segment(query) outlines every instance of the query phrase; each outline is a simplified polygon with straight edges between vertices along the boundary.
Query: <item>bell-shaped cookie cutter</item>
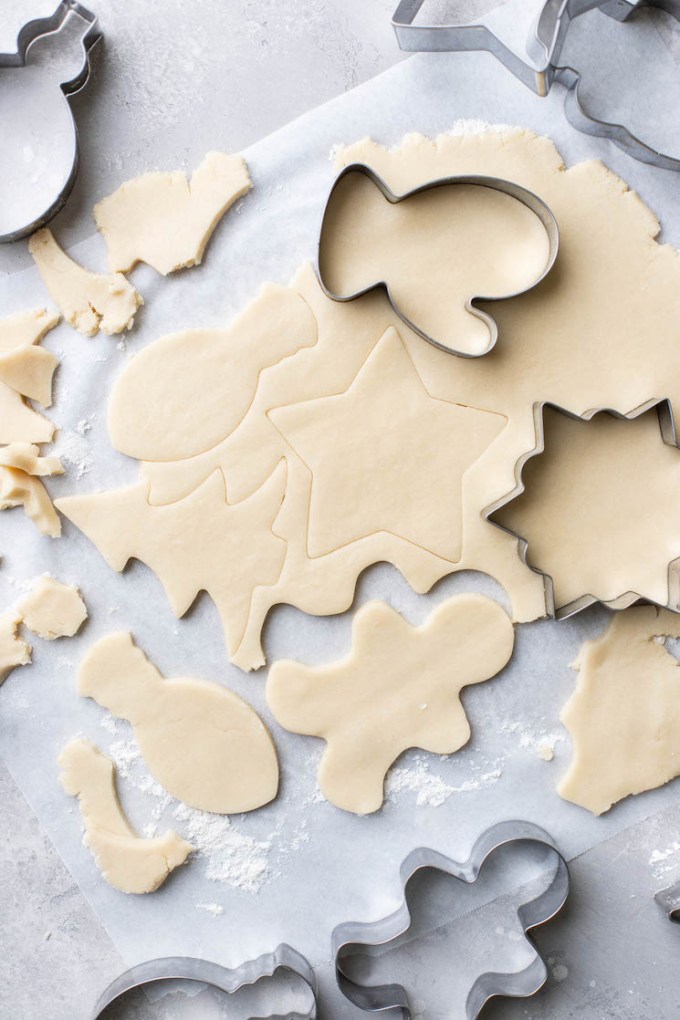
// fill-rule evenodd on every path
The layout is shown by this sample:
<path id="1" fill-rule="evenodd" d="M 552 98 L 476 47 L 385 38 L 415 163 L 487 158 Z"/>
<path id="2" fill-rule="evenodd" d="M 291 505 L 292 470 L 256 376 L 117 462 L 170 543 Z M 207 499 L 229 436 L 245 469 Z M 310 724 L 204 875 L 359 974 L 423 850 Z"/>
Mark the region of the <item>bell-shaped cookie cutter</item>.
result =
<path id="1" fill-rule="evenodd" d="M 376 290 L 384 291 L 395 314 L 413 331 L 435 347 L 460 357 L 473 358 L 483 356 L 492 350 L 498 340 L 498 328 L 492 316 L 475 306 L 477 302 L 492 302 L 511 299 L 533 289 L 545 278 L 552 268 L 557 256 L 559 244 L 559 230 L 553 213 L 544 201 L 531 191 L 511 181 L 491 176 L 473 175 L 457 175 L 429 181 L 401 194 L 394 193 L 383 179 L 368 164 L 354 163 L 346 166 L 338 173 L 332 186 L 323 212 L 317 250 L 317 274 L 324 293 L 333 300 L 341 302 L 350 302 Z M 350 174 L 360 174 L 368 178 L 380 191 L 388 202 L 394 205 L 435 188 L 452 185 L 473 185 L 487 188 L 507 194 L 529 208 L 540 220 L 546 232 L 549 244 L 548 257 L 542 273 L 527 287 L 500 297 L 472 296 L 467 301 L 465 307 L 468 312 L 483 321 L 489 330 L 489 340 L 485 348 L 477 354 L 457 350 L 429 335 L 401 311 L 391 292 L 388 281 L 376 281 L 361 289 L 347 294 L 339 294 L 327 285 L 324 269 L 324 240 L 332 228 L 328 224 L 333 198 L 340 183 Z"/>
<path id="2" fill-rule="evenodd" d="M 32 94 L 28 85 L 21 108 L 16 108 L 14 103 L 4 105 L 2 126 L 3 146 L 7 150 L 17 146 L 21 155 L 28 144 L 43 147 L 38 160 L 45 170 L 42 189 L 45 193 L 44 204 L 38 209 L 32 209 L 27 222 L 14 222 L 13 203 L 0 217 L 0 243 L 18 240 L 47 223 L 64 205 L 72 189 L 78 171 L 78 144 L 77 131 L 69 99 L 84 87 L 90 74 L 92 49 L 102 36 L 95 15 L 75 0 L 61 0 L 53 14 L 47 17 L 31 20 L 20 29 L 17 38 L 17 50 L 12 53 L 0 53 L 0 88 L 3 72 L 26 68 L 28 49 L 42 37 L 56 35 L 75 22 L 82 51 L 82 64 L 68 80 L 48 83 L 59 90 L 67 111 L 67 118 L 62 123 L 40 124 L 40 132 L 51 126 L 55 133 L 54 142 L 33 130 L 26 134 L 28 114 L 42 103 L 42 93 Z M 17 190 L 32 189 L 38 187 L 27 171 L 16 179 Z M 61 179 L 58 172 L 60 160 L 64 164 Z M 23 84 L 18 96 L 24 96 Z M 4 219 L 11 214 L 12 219 Z"/>
<path id="3" fill-rule="evenodd" d="M 653 398 L 625 414 L 606 407 L 594 408 L 580 415 L 547 401 L 535 403 L 533 410 L 536 442 L 534 447 L 521 456 L 515 466 L 515 488 L 484 509 L 481 514 L 490 524 L 501 529 L 517 541 L 520 558 L 529 569 L 543 578 L 547 616 L 556 619 L 566 619 L 594 604 L 601 604 L 612 610 L 623 610 L 637 603 L 650 604 L 650 599 L 630 590 L 610 600 L 604 600 L 590 594 L 584 594 L 562 607 L 556 607 L 555 603 L 553 578 L 529 562 L 529 542 L 522 537 L 493 518 L 504 507 L 509 504 L 524 492 L 523 470 L 528 461 L 542 454 L 545 449 L 543 414 L 546 407 L 574 420 L 588 422 L 601 413 L 617 419 L 631 421 L 656 408 L 662 440 L 669 446 L 679 446 L 672 409 L 669 400 Z M 680 558 L 669 562 L 668 569 L 669 599 L 667 604 L 659 607 L 680 611 Z"/>
<path id="4" fill-rule="evenodd" d="M 170 957 L 148 961 L 133 967 L 115 979 L 100 997 L 95 1006 L 91 1020 L 98 1020 L 112 1003 L 117 1002 L 134 989 L 160 983 L 181 980 L 208 985 L 232 995 L 244 986 L 254 985 L 263 979 L 272 977 L 278 972 L 283 971 L 300 980 L 308 989 L 310 1002 L 309 1008 L 299 1012 L 274 1013 L 253 1020 L 317 1020 L 317 987 L 315 975 L 307 959 L 289 945 L 282 943 L 272 952 L 246 962 L 233 969 L 202 959 L 187 957 Z"/>
<path id="5" fill-rule="evenodd" d="M 376 986 L 358 984 L 348 974 L 344 961 L 364 946 L 368 956 L 371 949 L 382 948 L 408 931 L 411 925 L 411 918 L 406 896 L 406 888 L 410 879 L 421 869 L 435 869 L 469 884 L 477 880 L 485 862 L 499 849 L 510 844 L 533 844 L 552 852 L 555 858 L 555 871 L 549 885 L 536 897 L 521 904 L 517 910 L 517 916 L 528 939 L 535 948 L 531 935 L 532 930 L 554 918 L 566 901 L 569 890 L 569 871 L 566 861 L 547 832 L 533 823 L 517 820 L 509 820 L 492 826 L 478 837 L 467 860 L 458 861 L 427 848 L 416 849 L 405 858 L 400 869 L 400 878 L 404 894 L 403 902 L 393 914 L 374 922 L 341 924 L 333 931 L 332 944 L 338 985 L 345 996 L 364 1011 L 381 1012 L 406 1020 L 412 1019 L 407 990 L 403 986 L 396 984 Z M 487 1001 L 495 996 L 528 997 L 537 993 L 547 981 L 548 971 L 544 961 L 537 949 L 536 955 L 524 969 L 509 974 L 490 970 L 478 976 L 468 994 L 466 1004 L 466 1020 L 476 1020 Z"/>
<path id="6" fill-rule="evenodd" d="M 391 21 L 400 47 L 406 51 L 485 51 L 494 56 L 516 77 L 540 97 L 546 97 L 555 81 L 565 88 L 565 114 L 571 125 L 581 132 L 608 140 L 634 159 L 664 169 L 680 172 L 680 159 L 660 152 L 644 142 L 623 125 L 598 119 L 585 109 L 579 97 L 580 72 L 572 67 L 559 65 L 560 56 L 571 22 L 587 12 L 598 9 L 618 21 L 626 21 L 634 11 L 644 6 L 658 7 L 680 20 L 680 0 L 546 0 L 536 23 L 535 35 L 527 45 L 528 55 L 535 57 L 536 67 L 514 53 L 483 21 L 474 24 L 454 25 L 414 24 L 415 19 L 426 0 L 401 0 Z"/>

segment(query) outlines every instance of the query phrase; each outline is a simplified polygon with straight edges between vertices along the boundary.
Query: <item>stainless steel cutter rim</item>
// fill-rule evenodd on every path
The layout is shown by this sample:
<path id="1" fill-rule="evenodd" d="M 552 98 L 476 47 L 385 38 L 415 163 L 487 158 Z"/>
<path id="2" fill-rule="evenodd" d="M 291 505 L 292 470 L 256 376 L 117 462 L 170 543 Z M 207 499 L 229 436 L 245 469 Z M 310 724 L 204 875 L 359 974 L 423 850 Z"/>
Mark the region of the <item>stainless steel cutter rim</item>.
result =
<path id="1" fill-rule="evenodd" d="M 680 882 L 677 882 L 672 885 L 660 890 L 655 894 L 654 898 L 656 902 L 664 911 L 669 921 L 676 923 L 680 923 Z"/>
<path id="2" fill-rule="evenodd" d="M 547 980 L 548 972 L 544 961 L 531 936 L 533 930 L 556 916 L 566 901 L 569 890 L 569 870 L 566 860 L 548 833 L 534 823 L 518 820 L 509 820 L 493 825 L 479 836 L 466 860 L 459 861 L 425 847 L 412 851 L 401 864 L 399 874 L 404 895 L 401 904 L 391 915 L 373 922 L 344 923 L 336 927 L 332 935 L 332 949 L 338 986 L 346 997 L 364 1011 L 389 1013 L 407 1020 L 412 1018 L 407 991 L 400 985 L 362 985 L 353 981 L 343 968 L 343 959 L 359 946 L 366 956 L 407 932 L 412 924 L 406 896 L 406 888 L 411 878 L 423 868 L 433 868 L 469 884 L 476 881 L 486 861 L 500 848 L 512 843 L 531 843 L 540 845 L 554 853 L 556 860 L 555 872 L 551 882 L 538 896 L 518 906 L 517 915 L 525 934 L 536 954 L 532 962 L 520 971 L 512 973 L 486 972 L 478 977 L 468 995 L 466 1006 L 467 1020 L 476 1020 L 486 1002 L 497 996 L 528 997 L 537 993 Z"/>
<path id="3" fill-rule="evenodd" d="M 512 181 L 488 175 L 453 175 L 428 181 L 400 194 L 395 193 L 377 172 L 365 163 L 350 163 L 336 175 L 324 207 L 317 246 L 317 274 L 321 288 L 328 298 L 340 302 L 350 302 L 377 290 L 384 292 L 393 311 L 411 330 L 436 348 L 460 357 L 474 359 L 488 354 L 494 347 L 498 339 L 498 327 L 492 316 L 476 307 L 476 302 L 493 302 L 509 300 L 531 291 L 544 280 L 554 265 L 559 250 L 559 229 L 553 213 L 545 201 L 533 192 Z M 424 331 L 401 311 L 386 280 L 378 281 L 350 294 L 339 294 L 328 287 L 324 279 L 322 251 L 329 213 L 335 192 L 344 178 L 355 173 L 364 175 L 380 190 L 386 200 L 393 205 L 435 188 L 452 185 L 472 185 L 502 192 L 520 202 L 539 218 L 547 235 L 549 244 L 548 257 L 542 273 L 527 287 L 499 297 L 479 295 L 471 296 L 465 303 L 466 310 L 484 322 L 489 330 L 489 339 L 485 348 L 476 354 L 455 349 L 439 341 Z"/>
<path id="4" fill-rule="evenodd" d="M 148 985 L 177 980 L 184 980 L 204 984 L 231 994 L 248 985 L 254 985 L 262 979 L 273 976 L 280 969 L 300 978 L 309 989 L 312 999 L 310 1009 L 303 1013 L 271 1014 L 266 1018 L 253 1018 L 253 1020 L 317 1020 L 317 987 L 315 975 L 307 959 L 289 945 L 282 943 L 274 951 L 248 961 L 233 969 L 207 960 L 189 957 L 169 957 L 148 961 L 131 968 L 115 979 L 103 993 L 95 1005 L 91 1020 L 98 1020 L 109 1006 L 133 990 Z"/>
<path id="5" fill-rule="evenodd" d="M 680 0 L 546 0 L 527 48 L 529 53 L 536 56 L 537 67 L 533 67 L 507 47 L 498 36 L 484 25 L 414 25 L 414 19 L 426 0 L 401 0 L 391 22 L 401 49 L 409 51 L 486 51 L 500 61 L 511 73 L 540 97 L 546 97 L 553 83 L 557 82 L 565 88 L 564 108 L 567 119 L 576 130 L 610 141 L 632 158 L 644 163 L 676 172 L 680 171 L 680 158 L 663 153 L 646 143 L 621 124 L 600 119 L 588 113 L 581 101 L 578 92 L 581 76 L 573 67 L 557 65 L 571 21 L 596 8 L 618 21 L 626 21 L 632 13 L 645 6 L 661 9 L 680 21 Z"/>
<path id="6" fill-rule="evenodd" d="M 0 53 L 0 72 L 5 68 L 17 68 L 25 66 L 27 53 L 31 45 L 40 38 L 58 31 L 70 13 L 78 15 L 89 26 L 82 35 L 83 62 L 80 71 L 70 80 L 58 84 L 67 101 L 85 86 L 91 71 L 91 50 L 102 37 L 97 25 L 97 17 L 77 0 L 61 0 L 52 15 L 31 20 L 22 26 L 17 36 L 17 48 L 15 53 Z M 0 243 L 13 242 L 29 235 L 49 222 L 64 206 L 72 190 L 79 168 L 79 141 L 76 121 L 73 117 L 75 143 L 73 165 L 62 189 L 51 204 L 28 224 L 0 236 Z"/>
<path id="7" fill-rule="evenodd" d="M 639 603 L 653 605 L 676 612 L 680 611 L 680 557 L 668 563 L 668 602 L 662 605 L 633 591 L 624 592 L 608 601 L 586 593 L 559 608 L 555 606 L 553 577 L 529 562 L 529 542 L 522 537 L 492 517 L 524 492 L 523 470 L 528 461 L 542 454 L 545 449 L 544 420 L 543 413 L 545 408 L 556 411 L 574 420 L 588 422 L 600 414 L 607 414 L 619 420 L 631 421 L 656 408 L 663 442 L 680 449 L 671 404 L 667 398 L 652 398 L 626 413 L 605 407 L 597 407 L 580 414 L 572 412 L 550 401 L 535 402 L 533 409 L 536 445 L 520 457 L 515 466 L 516 487 L 482 510 L 482 517 L 517 541 L 519 557 L 529 570 L 543 578 L 546 606 L 546 615 L 557 620 L 567 619 L 592 605 L 602 605 L 611 610 L 618 611 Z"/>

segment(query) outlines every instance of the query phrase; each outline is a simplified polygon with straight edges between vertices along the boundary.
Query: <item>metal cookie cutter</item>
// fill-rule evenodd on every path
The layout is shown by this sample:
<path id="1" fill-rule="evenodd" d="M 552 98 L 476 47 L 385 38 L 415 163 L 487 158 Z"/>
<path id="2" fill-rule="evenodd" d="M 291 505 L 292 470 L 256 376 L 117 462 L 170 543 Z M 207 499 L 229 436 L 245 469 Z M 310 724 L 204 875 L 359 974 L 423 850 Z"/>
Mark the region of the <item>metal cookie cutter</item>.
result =
<path id="1" fill-rule="evenodd" d="M 232 995 L 246 985 L 253 985 L 282 971 L 301 981 L 308 990 L 310 1005 L 301 1011 L 267 1014 L 266 1018 L 258 1016 L 257 1020 L 317 1020 L 317 991 L 314 973 L 307 959 L 289 945 L 280 944 L 274 951 L 244 963 L 233 970 L 209 961 L 187 957 L 172 957 L 148 961 L 132 968 L 114 980 L 99 999 L 95 1007 L 92 1020 L 98 1020 L 112 1003 L 117 1002 L 134 989 L 157 983 L 182 980 L 208 985 Z"/>
<path id="2" fill-rule="evenodd" d="M 412 924 L 406 897 L 406 888 L 410 879 L 421 869 L 429 868 L 438 870 L 467 883 L 475 883 L 486 860 L 500 848 L 512 843 L 529 843 L 543 847 L 555 856 L 555 872 L 550 884 L 541 894 L 517 907 L 517 914 L 525 934 L 533 945 L 530 934 L 533 929 L 552 919 L 564 905 L 569 891 L 569 873 L 566 861 L 548 834 L 538 826 L 525 821 L 507 821 L 496 824 L 483 833 L 475 843 L 467 860 L 456 861 L 430 849 L 420 848 L 410 853 L 401 865 L 400 876 L 404 892 L 404 901 L 393 914 L 376 922 L 343 924 L 335 929 L 332 940 L 337 982 L 344 995 L 362 1010 L 388 1013 L 403 1020 L 412 1019 L 407 991 L 399 984 L 376 986 L 358 984 L 349 976 L 345 967 L 346 957 L 356 954 L 357 948 L 365 947 L 366 956 L 371 955 L 370 950 L 380 948 L 407 932 Z M 475 1020 L 488 1000 L 495 996 L 528 997 L 539 991 L 547 979 L 547 967 L 537 950 L 536 955 L 524 969 L 511 973 L 488 971 L 478 977 L 469 992 L 466 1003 L 466 1020 Z"/>
<path id="3" fill-rule="evenodd" d="M 493 317 L 475 306 L 477 302 L 488 302 L 510 299 L 531 290 L 543 280 L 554 265 L 559 245 L 559 230 L 553 213 L 544 201 L 531 191 L 511 181 L 491 176 L 471 175 L 457 175 L 430 181 L 402 194 L 396 195 L 388 185 L 371 167 L 361 163 L 348 164 L 341 170 L 333 183 L 323 212 L 317 250 L 317 274 L 324 293 L 334 301 L 349 302 L 376 290 L 383 290 L 394 312 L 412 330 L 435 347 L 461 357 L 474 358 L 487 354 L 497 343 L 498 329 Z M 341 183 L 349 176 L 357 173 L 367 178 L 375 185 L 390 204 L 396 205 L 432 189 L 454 185 L 471 185 L 487 188 L 504 193 L 522 203 L 536 215 L 545 229 L 549 245 L 547 261 L 541 273 L 526 287 L 513 293 L 492 297 L 478 295 L 470 297 L 465 304 L 466 311 L 485 322 L 489 331 L 489 342 L 479 354 L 457 350 L 425 332 L 401 311 L 391 292 L 388 281 L 376 281 L 361 289 L 350 293 L 338 293 L 328 284 L 324 253 L 330 227 L 329 222 L 333 200 Z"/>
<path id="4" fill-rule="evenodd" d="M 546 407 L 574 420 L 588 422 L 601 413 L 617 419 L 631 421 L 656 408 L 662 440 L 669 446 L 679 446 L 671 405 L 667 399 L 659 400 L 654 397 L 626 414 L 607 408 L 595 408 L 581 415 L 576 414 L 550 402 L 537 402 L 533 408 L 536 439 L 536 445 L 520 457 L 515 467 L 516 484 L 513 490 L 482 510 L 482 516 L 494 526 L 499 528 L 517 540 L 520 558 L 530 570 L 543 578 L 547 613 L 551 617 L 559 620 L 569 618 L 592 604 L 601 604 L 612 610 L 622 610 L 641 602 L 648 604 L 652 601 L 630 590 L 610 600 L 602 600 L 590 594 L 585 594 L 561 607 L 556 607 L 555 602 L 553 577 L 528 562 L 528 541 L 493 518 L 495 514 L 526 491 L 522 475 L 528 461 L 543 453 L 545 449 L 545 439 L 543 413 Z M 659 607 L 676 611 L 680 603 L 680 558 L 668 564 L 669 599 L 667 604 Z"/>
<path id="5" fill-rule="evenodd" d="M 654 899 L 665 912 L 669 920 L 676 923 L 680 923 L 680 881 L 671 886 L 661 890 L 655 894 Z"/>
<path id="6" fill-rule="evenodd" d="M 530 55 L 536 58 L 535 67 L 523 60 L 503 43 L 497 35 L 483 23 L 463 25 L 422 25 L 413 23 L 425 0 L 401 0 L 391 21 L 400 47 L 407 51 L 486 51 L 498 59 L 522 82 L 540 97 L 546 97 L 555 81 L 565 88 L 565 113 L 570 124 L 578 130 L 610 141 L 634 159 L 664 169 L 680 171 L 680 159 L 660 152 L 639 139 L 623 125 L 601 120 L 588 113 L 581 103 L 578 92 L 581 75 L 575 68 L 558 64 L 570 23 L 579 16 L 596 9 L 619 21 L 625 21 L 636 10 L 645 6 L 660 8 L 680 21 L 680 0 L 546 0 L 537 22 L 534 38 L 530 39 L 527 48 Z"/>
<path id="7" fill-rule="evenodd" d="M 89 76 L 91 50 L 101 37 L 94 15 L 74 0 L 62 0 L 51 16 L 30 21 L 19 31 L 16 53 L 0 54 L 0 124 L 2 139 L 0 158 L 0 242 L 17 240 L 45 224 L 63 206 L 74 184 L 78 166 L 78 144 L 76 127 L 69 101 L 85 84 Z"/>

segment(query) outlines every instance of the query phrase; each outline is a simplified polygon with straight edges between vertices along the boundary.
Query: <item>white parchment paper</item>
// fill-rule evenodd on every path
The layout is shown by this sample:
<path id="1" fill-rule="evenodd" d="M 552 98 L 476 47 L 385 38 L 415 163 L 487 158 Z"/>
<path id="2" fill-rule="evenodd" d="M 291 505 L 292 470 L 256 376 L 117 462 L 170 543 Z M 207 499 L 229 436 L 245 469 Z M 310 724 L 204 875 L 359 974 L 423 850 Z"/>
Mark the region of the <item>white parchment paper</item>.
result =
<path id="1" fill-rule="evenodd" d="M 546 826 L 570 858 L 662 808 L 677 798 L 677 784 L 624 802 L 599 820 L 558 798 L 554 787 L 570 756 L 569 742 L 557 715 L 573 689 L 575 675 L 569 668 L 582 641 L 603 629 L 607 613 L 595 608 L 563 623 L 545 622 L 517 627 L 514 659 L 500 679 L 468 690 L 463 695 L 474 738 L 462 752 L 444 760 L 413 751 L 394 769 L 384 810 L 362 819 L 336 810 L 317 796 L 314 773 L 322 745 L 281 731 L 264 702 L 264 672 L 247 676 L 227 661 L 217 612 L 204 596 L 183 620 L 175 621 L 157 578 L 136 562 L 122 576 L 111 571 L 89 541 L 65 521 L 61 540 L 42 539 L 18 511 L 0 515 L 0 605 L 8 605 L 19 595 L 24 581 L 45 570 L 82 588 L 91 618 L 77 638 L 47 644 L 35 638 L 34 665 L 14 673 L 0 691 L 0 749 L 14 776 L 125 959 L 131 964 L 151 957 L 179 954 L 202 955 L 232 966 L 288 940 L 320 968 L 329 1015 L 340 1018 L 357 1015 L 332 986 L 329 962 L 331 930 L 340 922 L 381 916 L 399 901 L 398 864 L 408 851 L 421 843 L 460 857 L 486 825 L 515 815 Z M 62 357 L 51 414 L 61 430 L 56 449 L 66 455 L 67 475 L 48 484 L 53 495 L 120 486 L 136 479 L 137 464 L 112 451 L 105 427 L 106 398 L 127 357 L 161 335 L 188 327 L 222 325 L 253 296 L 266 279 L 286 283 L 301 262 L 314 256 L 320 212 L 334 172 L 328 157 L 332 146 L 370 135 L 382 143 L 396 143 L 410 130 L 435 135 L 463 119 L 522 125 L 553 138 L 568 164 L 597 156 L 621 174 L 662 218 L 664 239 L 680 246 L 680 191 L 676 176 L 634 162 L 607 143 L 575 133 L 564 120 L 560 88 L 540 101 L 486 54 L 417 56 L 372 82 L 297 121 L 245 152 L 256 187 L 215 233 L 203 266 L 163 280 L 144 267 L 132 277 L 147 301 L 133 332 L 122 342 L 102 336 L 89 341 L 62 324 L 44 342 Z M 175 802 L 166 802 L 136 757 L 127 727 L 75 693 L 76 668 L 88 645 L 113 629 L 128 629 L 165 675 L 206 675 L 228 685 L 252 703 L 271 727 L 280 752 L 282 783 L 278 801 L 258 812 L 226 821 L 183 811 Z M 78 733 L 89 737 L 121 763 L 120 791 L 125 808 L 141 834 L 171 825 L 204 849 L 154 896 L 127 897 L 105 885 L 82 841 L 79 809 L 58 785 L 57 755 L 66 741 Z M 320 663 L 340 657 L 349 647 L 351 615 L 318 620 L 284 607 L 272 614 L 266 632 L 267 655 Z M 490 579 L 465 574 L 446 579 L 427 597 L 416 596 L 393 568 L 380 564 L 361 577 L 356 603 L 382 596 L 416 623 L 452 591 L 477 590 L 505 597 Z M 36 271 L 29 269 L 0 281 L 2 314 L 50 303 Z M 104 245 L 96 235 L 72 250 L 75 258 L 92 268 L 105 268 Z M 555 761 L 543 762 L 537 748 L 554 744 Z"/>

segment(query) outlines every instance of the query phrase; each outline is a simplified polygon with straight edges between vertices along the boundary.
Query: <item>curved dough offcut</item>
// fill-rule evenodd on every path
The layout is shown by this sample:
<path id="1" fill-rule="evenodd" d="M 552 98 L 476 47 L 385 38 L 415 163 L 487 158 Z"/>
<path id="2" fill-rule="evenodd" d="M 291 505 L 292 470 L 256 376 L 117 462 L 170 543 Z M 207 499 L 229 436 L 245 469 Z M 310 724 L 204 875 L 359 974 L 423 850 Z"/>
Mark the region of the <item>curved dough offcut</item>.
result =
<path id="1" fill-rule="evenodd" d="M 194 847 L 170 830 L 160 837 L 148 839 L 140 838 L 130 826 L 121 808 L 116 795 L 114 764 L 92 743 L 83 739 L 75 739 L 66 746 L 58 759 L 62 770 L 60 780 L 65 792 L 79 799 L 85 831 L 85 841 L 92 852 L 97 866 L 108 883 L 121 892 L 139 894 L 152 892 L 159 888 L 174 869 L 185 862 Z"/>
<path id="2" fill-rule="evenodd" d="M 206 244 L 223 215 L 237 199 L 244 195 L 252 186 L 245 161 L 239 156 L 210 151 L 188 180 L 185 172 L 150 172 L 123 184 L 112 194 L 95 205 L 93 215 L 108 247 L 109 266 L 112 271 L 129 272 L 141 260 L 163 275 L 201 262 Z"/>
<path id="3" fill-rule="evenodd" d="M 128 281 L 119 273 L 108 275 L 98 274 L 85 269 L 69 257 L 59 246 L 48 228 L 42 228 L 29 239 L 29 249 L 51 296 L 60 309 L 66 322 L 85 336 L 93 336 L 100 330 L 110 336 L 132 328 L 135 314 L 143 302 L 142 297 Z"/>
<path id="4" fill-rule="evenodd" d="M 16 469 L 29 475 L 42 477 L 64 474 L 63 465 L 59 457 L 54 455 L 44 457 L 40 456 L 40 451 L 38 445 L 22 442 L 16 442 L 0 447 L 0 466 Z"/>
<path id="5" fill-rule="evenodd" d="M 277 794 L 279 774 L 276 752 L 268 731 L 253 709 L 233 692 L 213 682 L 195 679 L 165 679 L 134 643 L 129 633 L 118 632 L 101 639 L 89 650 L 80 667 L 78 678 L 78 694 L 93 698 L 117 716 L 129 720 L 145 761 L 152 773 L 170 794 L 192 807 L 221 814 L 248 812 L 269 803 Z"/>
<path id="6" fill-rule="evenodd" d="M 360 815 L 374 812 L 382 806 L 384 779 L 389 768 L 403 751 L 415 747 L 441 755 L 453 753 L 468 741 L 471 730 L 459 696 L 461 688 L 490 679 L 506 665 L 512 653 L 514 639 L 513 626 L 507 614 L 496 602 L 480 595 L 461 595 L 450 598 L 437 607 L 422 626 L 413 627 L 385 602 L 369 602 L 358 611 L 353 622 L 351 655 L 338 663 L 312 668 L 293 661 L 275 661 L 270 670 L 266 691 L 267 701 L 277 721 L 289 731 L 323 738 L 328 743 L 319 768 L 319 785 L 326 798 L 337 806 Z"/>
<path id="7" fill-rule="evenodd" d="M 35 579 L 31 586 L 31 590 L 16 606 L 26 627 L 41 638 L 51 640 L 62 637 L 71 637 L 76 633 L 88 615 L 85 604 L 77 587 L 64 584 L 47 575 Z"/>
<path id="8" fill-rule="evenodd" d="M 31 408 L 25 401 L 23 394 L 39 388 L 43 397 L 47 397 L 45 372 L 47 361 L 42 358 L 42 366 L 36 378 L 36 365 L 33 360 L 25 358 L 25 348 L 39 344 L 43 337 L 59 322 L 59 316 L 44 309 L 35 309 L 30 311 L 17 313 L 0 321 L 0 358 L 7 357 L 4 379 L 0 364 L 0 445 L 16 442 L 39 443 L 52 441 L 55 428 L 51 421 Z M 51 388 L 47 406 L 51 403 Z"/>
<path id="9" fill-rule="evenodd" d="M 650 606 L 638 606 L 615 614 L 604 634 L 583 644 L 574 666 L 579 672 L 576 690 L 562 711 L 561 717 L 571 736 L 574 748 L 574 758 L 557 788 L 560 795 L 599 816 L 624 797 L 658 787 L 680 774 L 680 665 L 658 639 L 662 637 L 680 638 L 680 615 Z"/>
<path id="10" fill-rule="evenodd" d="M 0 614 L 0 685 L 15 667 L 29 664 L 31 660 L 31 645 L 18 636 L 17 631 L 22 621 L 22 617 L 15 607 Z"/>
<path id="11" fill-rule="evenodd" d="M 61 521 L 42 482 L 36 477 L 22 470 L 0 465 L 0 511 L 22 506 L 25 512 L 43 534 L 56 539 L 61 533 Z"/>

